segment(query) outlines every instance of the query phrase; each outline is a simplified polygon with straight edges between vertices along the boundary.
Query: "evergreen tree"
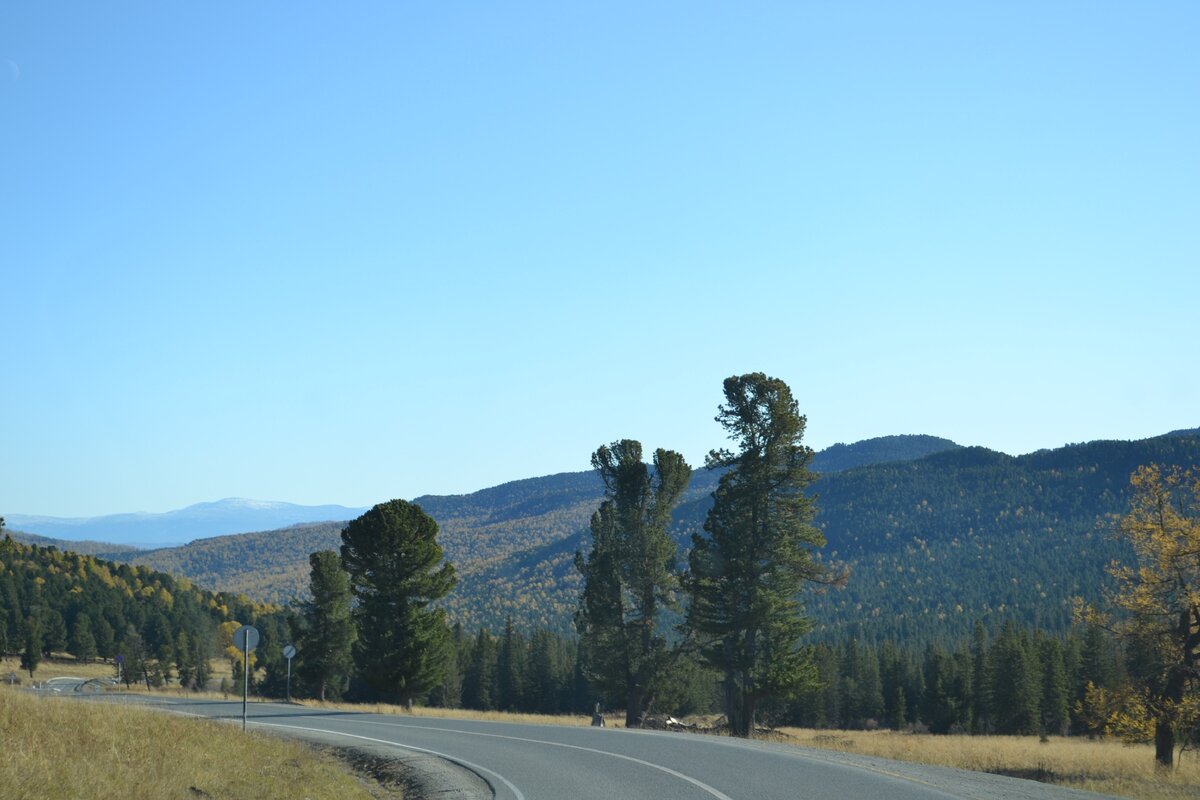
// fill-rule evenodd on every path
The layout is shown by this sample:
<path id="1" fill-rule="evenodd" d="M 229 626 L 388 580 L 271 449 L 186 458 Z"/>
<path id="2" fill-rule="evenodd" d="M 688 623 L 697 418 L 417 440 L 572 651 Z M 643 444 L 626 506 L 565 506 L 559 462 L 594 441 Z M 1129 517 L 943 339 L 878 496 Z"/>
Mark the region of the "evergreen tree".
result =
<path id="1" fill-rule="evenodd" d="M 605 499 L 591 520 L 592 548 L 587 557 L 577 551 L 574 562 L 585 580 L 575 620 L 584 645 L 585 666 L 596 685 L 621 697 L 626 706 L 626 727 L 639 727 L 645 711 L 666 680 L 680 649 L 669 647 L 660 619 L 661 612 L 676 610 L 675 594 L 680 585 L 675 568 L 677 545 L 667 533 L 671 513 L 690 480 L 692 470 L 678 453 L 661 449 L 655 451 L 653 475 L 642 459 L 642 445 L 635 440 L 623 440 L 599 448 L 592 456 L 592 463 L 605 485 Z"/>
<path id="2" fill-rule="evenodd" d="M 1042 682 L 1041 707 L 1041 729 L 1044 734 L 1052 734 L 1063 735 L 1067 730 L 1069 725 L 1068 704 L 1069 694 L 1067 677 L 1062 648 L 1058 641 L 1041 635 L 1036 642 L 1040 661 Z"/>
<path id="3" fill-rule="evenodd" d="M 471 641 L 467 639 L 461 622 L 455 622 L 451 634 L 451 650 L 441 682 L 431 690 L 429 701 L 432 706 L 452 709 L 463 707 L 463 686 L 465 673 L 470 660 Z"/>
<path id="4" fill-rule="evenodd" d="M 181 688 L 195 688 L 195 668 L 192 659 L 192 649 L 191 640 L 186 631 L 181 631 L 175 641 L 175 658 L 176 670 Z"/>
<path id="5" fill-rule="evenodd" d="M 725 379 L 725 402 L 716 418 L 740 447 L 736 454 L 727 450 L 712 451 L 706 461 L 707 468 L 724 470 L 701 534 L 693 535 L 689 585 L 692 600 L 687 621 L 703 642 L 701 652 L 707 663 L 724 674 L 724 706 L 731 736 L 753 736 L 757 705 L 766 698 L 793 696 L 800 687 L 816 678 L 815 668 L 798 642 L 809 626 L 797 596 L 805 582 L 823 579 L 825 572 L 814 560 L 813 553 L 826 542 L 812 522 L 817 507 L 805 491 L 816 476 L 809 468 L 813 451 L 801 443 L 806 423 L 785 383 L 758 372 Z"/>
<path id="6" fill-rule="evenodd" d="M 445 559 L 437 542 L 438 524 L 417 505 L 400 499 L 377 505 L 343 529 L 341 555 L 344 568 L 349 573 L 351 589 L 359 604 L 355 612 L 358 638 L 353 651 L 358 673 L 375 691 L 395 696 L 410 710 L 415 699 L 440 683 L 451 650 L 445 611 L 430 605 L 446 595 L 455 584 L 454 568 Z"/>
<path id="7" fill-rule="evenodd" d="M 31 679 L 41 660 L 43 647 L 40 625 L 36 619 L 31 618 L 27 621 L 24 648 L 20 661 L 21 668 L 27 670 Z"/>
<path id="8" fill-rule="evenodd" d="M 325 701 L 328 695 L 339 697 L 347 685 L 353 666 L 352 648 L 356 637 L 352 614 L 352 599 L 349 576 L 343 568 L 338 554 L 332 550 L 310 553 L 310 588 L 311 600 L 302 605 L 302 634 L 298 637 L 296 670 L 300 678 L 313 689 L 320 700 Z"/>
<path id="9" fill-rule="evenodd" d="M 1013 623 L 1008 621 L 991 647 L 991 658 L 990 683 L 992 687 L 992 711 L 996 726 L 996 734 L 1027 734 L 1038 733 L 1040 726 L 1040 702 L 1042 694 L 1040 676 L 1038 672 L 1036 658 L 1030 651 L 1027 638 L 1018 631 Z"/>
<path id="10" fill-rule="evenodd" d="M 524 706 L 526 697 L 527 648 L 524 639 L 514 628 L 511 616 L 506 621 L 505 629 L 500 641 L 497 659 L 498 683 L 498 706 L 501 710 L 514 711 Z"/>
<path id="11" fill-rule="evenodd" d="M 113 658 L 116 654 L 115 630 L 105 617 L 100 617 L 94 624 L 94 632 L 96 643 L 96 647 L 98 655 L 103 658 Z"/>
<path id="12" fill-rule="evenodd" d="M 68 644 L 67 625 L 58 609 L 50 608 L 43 611 L 41 615 L 41 629 L 43 653 L 48 657 L 54 652 L 66 651 Z"/>
<path id="13" fill-rule="evenodd" d="M 463 692 L 463 703 L 465 707 L 480 710 L 495 710 L 498 695 L 497 656 L 497 648 L 495 640 L 485 627 L 478 632 L 472 649 L 470 661 L 464 677 Z"/>
<path id="14" fill-rule="evenodd" d="M 529 691 L 530 695 L 529 710 L 545 714 L 555 714 L 561 710 L 561 700 L 564 693 L 567 675 L 563 668 L 563 659 L 557 648 L 556 637 L 547 630 L 539 629 L 534 631 L 530 645 L 529 664 Z"/>
<path id="15" fill-rule="evenodd" d="M 207 689 L 209 681 L 212 677 L 211 654 L 209 641 L 201 637 L 194 637 L 191 644 L 192 649 L 191 662 L 193 673 L 193 681 L 196 691 L 203 691 Z"/>
<path id="16" fill-rule="evenodd" d="M 86 614 L 80 613 L 76 617 L 72 632 L 69 650 L 80 662 L 89 663 L 97 657 L 97 649 L 95 639 L 92 634 L 90 617 Z"/>
<path id="17" fill-rule="evenodd" d="M 993 727 L 991 715 L 991 689 L 989 665 L 989 647 L 986 629 L 981 620 L 976 620 L 971 637 L 970 652 L 972 667 L 972 683 L 973 687 L 971 732 L 976 734 L 989 733 Z"/>
<path id="18" fill-rule="evenodd" d="M 932 645 L 927 648 L 924 664 L 924 688 L 921 713 L 922 719 L 932 733 L 947 733 L 960 727 L 969 716 L 969 699 L 962 697 L 963 682 L 954 658 L 941 647 Z"/>

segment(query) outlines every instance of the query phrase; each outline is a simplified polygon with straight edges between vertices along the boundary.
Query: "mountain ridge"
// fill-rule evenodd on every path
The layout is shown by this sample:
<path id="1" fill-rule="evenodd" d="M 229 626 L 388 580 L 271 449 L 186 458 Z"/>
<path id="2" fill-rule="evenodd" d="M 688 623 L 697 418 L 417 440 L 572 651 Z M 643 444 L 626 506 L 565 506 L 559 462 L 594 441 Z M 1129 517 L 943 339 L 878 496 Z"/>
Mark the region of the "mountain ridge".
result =
<path id="1" fill-rule="evenodd" d="M 71 518 L 15 514 L 8 514 L 8 526 L 18 531 L 64 542 L 112 542 L 114 551 L 126 545 L 149 551 L 184 545 L 203 539 L 265 531 L 299 524 L 346 521 L 368 510 L 330 504 L 313 506 L 235 497 L 220 500 L 200 502 L 169 512 L 128 512 L 100 516 Z M 567 500 L 590 501 L 600 489 L 599 477 L 591 470 L 518 479 L 460 495 L 424 495 L 413 500 L 436 518 L 440 509 L 456 508 L 461 517 L 463 505 L 488 514 L 492 523 L 524 517 L 561 505 Z M 819 471 L 844 468 L 841 464 L 857 461 L 883 460 L 906 452 L 916 455 L 960 446 L 950 440 L 924 435 L 898 435 L 834 445 L 835 459 L 828 459 L 824 450 L 814 456 L 814 467 Z"/>

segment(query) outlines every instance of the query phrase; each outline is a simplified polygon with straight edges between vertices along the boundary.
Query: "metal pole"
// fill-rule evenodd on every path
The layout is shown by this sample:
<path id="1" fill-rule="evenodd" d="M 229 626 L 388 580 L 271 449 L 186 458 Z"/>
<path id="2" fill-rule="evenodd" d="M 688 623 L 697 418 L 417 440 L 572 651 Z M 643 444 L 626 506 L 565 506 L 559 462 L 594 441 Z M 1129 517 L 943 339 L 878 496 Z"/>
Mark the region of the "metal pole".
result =
<path id="1" fill-rule="evenodd" d="M 291 669 L 292 659 L 288 657 L 287 662 L 287 702 L 290 703 L 290 683 Z"/>
<path id="2" fill-rule="evenodd" d="M 249 636 L 247 631 L 243 638 L 243 671 L 244 675 L 243 692 L 243 706 L 242 710 L 243 724 L 243 731 L 246 731 L 247 719 L 247 705 L 248 683 L 248 654 Z"/>

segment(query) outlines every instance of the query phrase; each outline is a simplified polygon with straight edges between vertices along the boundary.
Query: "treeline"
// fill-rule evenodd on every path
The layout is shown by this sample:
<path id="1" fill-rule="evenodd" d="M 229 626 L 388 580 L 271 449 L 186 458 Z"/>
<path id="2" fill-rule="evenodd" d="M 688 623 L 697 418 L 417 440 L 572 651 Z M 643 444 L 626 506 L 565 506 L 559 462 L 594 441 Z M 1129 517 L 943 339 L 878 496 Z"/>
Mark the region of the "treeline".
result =
<path id="1" fill-rule="evenodd" d="M 819 644 L 812 649 L 818 681 L 775 712 L 789 724 L 807 727 L 851 729 L 885 728 L 943 733 L 1066 735 L 1102 733 L 1103 725 L 1088 706 L 1088 686 L 1114 690 L 1127 681 L 1129 657 L 1109 635 L 1095 625 L 1077 628 L 1062 636 L 1020 627 L 1009 621 L 993 633 L 977 621 L 972 636 L 953 649 L 931 643 L 922 650 L 909 649 L 891 640 L 876 647 L 851 639 L 835 644 Z"/>
<path id="2" fill-rule="evenodd" d="M 123 660 L 125 678 L 157 686 L 174 679 L 186 686 L 204 687 L 211 673 L 211 660 L 217 653 L 219 625 L 235 620 L 253 621 L 272 611 L 243 597 L 199 590 L 186 580 L 146 568 L 111 562 L 50 547 L 22 545 L 5 536 L 0 543 L 0 653 L 20 653 L 22 667 L 32 675 L 43 658 L 66 652 L 82 662 Z"/>

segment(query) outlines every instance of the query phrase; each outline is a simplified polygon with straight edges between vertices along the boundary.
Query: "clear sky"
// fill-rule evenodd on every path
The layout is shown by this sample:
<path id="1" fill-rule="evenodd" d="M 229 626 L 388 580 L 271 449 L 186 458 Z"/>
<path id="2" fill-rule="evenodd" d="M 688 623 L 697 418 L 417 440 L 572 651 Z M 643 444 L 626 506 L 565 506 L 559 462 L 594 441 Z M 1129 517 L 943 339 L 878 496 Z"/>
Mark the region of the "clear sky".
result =
<path id="1" fill-rule="evenodd" d="M 1098 438 L 1138 438 L 1200 424 L 1197 309 L 1200 286 L 1200 10 L 1198 2 L 804 3 L 53 2 L 9 0 L 0 18 L 0 512 L 70 516 L 171 509 L 228 496 L 356 506 L 427 493 L 463 493 L 517 478 L 583 469 L 596 446 L 623 437 L 682 451 L 694 465 L 725 439 L 714 418 L 725 376 L 759 370 L 788 381 L 808 417 L 810 446 L 898 433 L 927 433 L 1014 453 Z"/>

